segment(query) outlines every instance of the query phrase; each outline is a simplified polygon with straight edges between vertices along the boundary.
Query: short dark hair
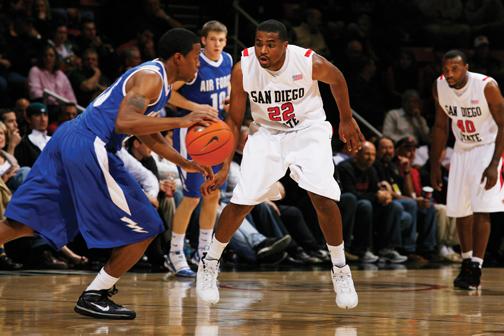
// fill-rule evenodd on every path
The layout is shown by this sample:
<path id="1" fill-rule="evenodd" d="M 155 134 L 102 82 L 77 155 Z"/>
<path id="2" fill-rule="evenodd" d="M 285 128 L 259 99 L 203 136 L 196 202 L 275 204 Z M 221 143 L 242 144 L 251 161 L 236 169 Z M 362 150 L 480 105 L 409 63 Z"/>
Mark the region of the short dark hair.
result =
<path id="1" fill-rule="evenodd" d="M 450 50 L 444 54 L 443 59 L 442 58 L 443 63 L 448 59 L 452 59 L 458 57 L 460 57 L 465 65 L 466 63 L 467 65 L 467 57 L 465 53 L 460 50 L 454 49 L 452 50 Z"/>
<path id="2" fill-rule="evenodd" d="M 261 22 L 257 27 L 256 32 L 260 31 L 265 32 L 267 32 L 278 33 L 279 37 L 280 40 L 284 41 L 288 41 L 288 35 L 286 26 L 281 22 L 273 19 L 272 19 Z"/>
<path id="3" fill-rule="evenodd" d="M 5 119 L 5 114 L 10 113 L 15 113 L 15 110 L 11 108 L 0 108 L 0 117 L 1 121 L 4 121 Z"/>
<path id="4" fill-rule="evenodd" d="M 197 35 L 189 30 L 182 28 L 173 28 L 164 33 L 160 39 L 158 45 L 158 54 L 161 59 L 167 60 L 176 53 L 180 53 L 185 56 L 192 50 L 194 44 L 199 43 L 199 39 Z"/>

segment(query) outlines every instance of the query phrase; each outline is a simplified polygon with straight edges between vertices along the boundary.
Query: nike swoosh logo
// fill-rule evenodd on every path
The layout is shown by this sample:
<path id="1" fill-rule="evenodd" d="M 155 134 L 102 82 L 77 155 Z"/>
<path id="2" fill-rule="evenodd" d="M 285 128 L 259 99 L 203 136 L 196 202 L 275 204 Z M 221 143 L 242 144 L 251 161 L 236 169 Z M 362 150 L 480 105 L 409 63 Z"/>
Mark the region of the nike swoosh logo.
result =
<path id="1" fill-rule="evenodd" d="M 98 308 L 99 309 L 104 312 L 106 312 L 110 310 L 110 307 L 109 306 L 103 307 L 97 304 L 91 302 L 91 304 Z"/>
<path id="2" fill-rule="evenodd" d="M 209 146 L 212 142 L 217 141 L 219 140 L 218 136 L 213 136 L 203 148 L 204 149 Z"/>

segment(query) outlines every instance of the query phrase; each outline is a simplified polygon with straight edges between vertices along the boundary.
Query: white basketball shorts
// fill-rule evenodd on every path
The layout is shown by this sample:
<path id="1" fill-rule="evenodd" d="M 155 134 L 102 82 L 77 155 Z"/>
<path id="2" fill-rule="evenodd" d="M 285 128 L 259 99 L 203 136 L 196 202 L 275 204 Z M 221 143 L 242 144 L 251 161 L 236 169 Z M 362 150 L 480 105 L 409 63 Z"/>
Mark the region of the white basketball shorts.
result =
<path id="1" fill-rule="evenodd" d="M 283 132 L 260 127 L 255 132 L 251 131 L 245 146 L 241 166 L 240 179 L 233 192 L 232 203 L 246 205 L 255 205 L 269 199 L 275 200 L 280 198 L 280 194 L 276 187 L 276 182 L 284 176 L 289 167 L 291 176 L 301 188 L 319 195 L 338 201 L 340 197 L 340 189 L 333 176 L 334 170 L 331 145 L 332 127 L 330 123 L 324 121 L 309 126 L 299 131 Z"/>
<path id="2" fill-rule="evenodd" d="M 481 182 L 482 175 L 492 158 L 494 150 L 494 144 L 488 144 L 475 147 L 468 150 L 458 150 L 454 151 L 451 159 L 448 183 L 447 200 L 447 215 L 450 217 L 465 217 L 477 213 L 487 213 L 504 211 L 504 194 L 503 181 L 501 177 L 502 159 L 498 166 L 498 176 L 497 183 L 490 190 L 485 190 L 485 181 Z"/>

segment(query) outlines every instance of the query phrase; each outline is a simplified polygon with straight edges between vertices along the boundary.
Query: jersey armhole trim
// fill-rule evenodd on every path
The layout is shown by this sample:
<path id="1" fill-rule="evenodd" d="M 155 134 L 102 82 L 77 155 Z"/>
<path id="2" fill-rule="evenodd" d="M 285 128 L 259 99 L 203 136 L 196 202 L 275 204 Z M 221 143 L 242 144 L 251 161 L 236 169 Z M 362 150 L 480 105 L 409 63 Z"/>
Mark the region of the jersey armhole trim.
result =
<path id="1" fill-rule="evenodd" d="M 124 81 L 122 87 L 122 93 L 124 97 L 126 94 L 126 85 L 129 79 L 135 74 L 140 71 L 147 71 L 152 72 L 156 74 L 160 77 L 163 82 L 164 80 L 163 76 L 159 73 L 159 72 L 157 68 L 153 66 L 146 66 L 137 69 L 130 74 Z M 159 94 L 159 95 L 157 99 L 154 103 L 149 104 L 148 107 L 153 106 L 158 103 L 161 98 L 163 92 L 162 87 Z"/>

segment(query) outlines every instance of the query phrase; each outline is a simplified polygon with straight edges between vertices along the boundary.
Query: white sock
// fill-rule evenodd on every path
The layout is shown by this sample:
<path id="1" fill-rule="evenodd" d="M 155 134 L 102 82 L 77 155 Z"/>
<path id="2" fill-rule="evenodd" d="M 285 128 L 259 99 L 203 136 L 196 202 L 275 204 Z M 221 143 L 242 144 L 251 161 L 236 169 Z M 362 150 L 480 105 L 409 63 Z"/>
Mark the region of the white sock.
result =
<path id="1" fill-rule="evenodd" d="M 471 249 L 470 251 L 464 252 L 461 253 L 462 259 L 471 259 L 473 254 L 473 252 Z"/>
<path id="2" fill-rule="evenodd" d="M 102 290 L 107 289 L 107 290 L 113 287 L 114 285 L 119 279 L 111 276 L 105 272 L 104 268 L 102 268 L 95 278 L 91 283 L 86 289 L 86 291 L 91 290 Z"/>
<path id="3" fill-rule="evenodd" d="M 342 242 L 340 245 L 336 246 L 332 246 L 328 244 L 327 245 L 331 256 L 332 264 L 338 267 L 344 267 L 346 263 L 344 251 L 344 245 Z"/>
<path id="4" fill-rule="evenodd" d="M 201 256 L 203 252 L 207 251 L 208 248 L 211 240 L 213 230 L 211 229 L 200 229 L 199 232 L 199 236 L 198 251 L 200 256 Z"/>
<path id="5" fill-rule="evenodd" d="M 483 260 L 482 258 L 476 257 L 471 257 L 471 261 L 476 262 L 479 264 L 479 268 L 482 268 Z"/>
<path id="6" fill-rule="evenodd" d="M 172 233 L 171 244 L 170 253 L 180 252 L 183 251 L 185 235 L 185 233 L 183 234 Z"/>
<path id="7" fill-rule="evenodd" d="M 210 259 L 219 260 L 225 248 L 228 244 L 230 242 L 224 243 L 222 243 L 217 240 L 214 236 L 211 242 L 207 253 L 207 257 L 205 258 Z"/>

